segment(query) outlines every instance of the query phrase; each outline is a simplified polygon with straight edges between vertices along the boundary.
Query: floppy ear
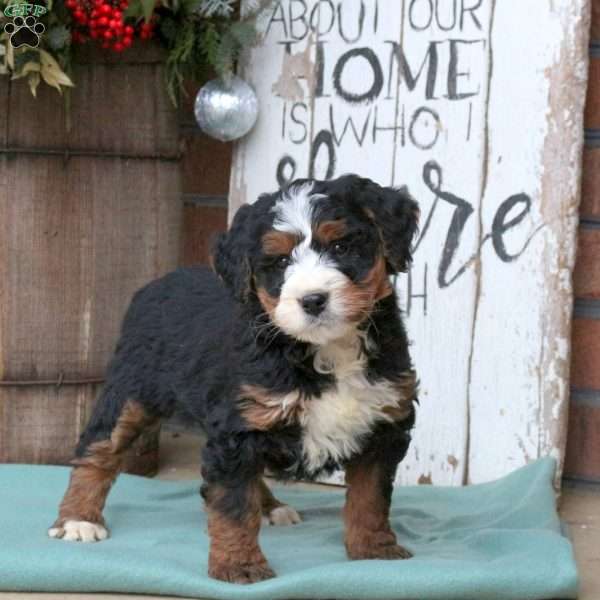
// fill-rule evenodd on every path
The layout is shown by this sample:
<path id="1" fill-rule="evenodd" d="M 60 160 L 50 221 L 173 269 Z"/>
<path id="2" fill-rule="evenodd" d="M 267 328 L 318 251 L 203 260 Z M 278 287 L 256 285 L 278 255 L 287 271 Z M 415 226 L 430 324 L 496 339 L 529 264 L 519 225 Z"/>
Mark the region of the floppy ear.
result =
<path id="1" fill-rule="evenodd" d="M 233 293 L 236 299 L 242 302 L 246 301 L 251 290 L 251 270 L 247 253 L 248 245 L 247 234 L 247 224 L 252 209 L 250 205 L 246 204 L 239 209 L 235 215 L 230 229 L 218 237 L 213 247 L 213 267 L 216 273 Z"/>
<path id="2" fill-rule="evenodd" d="M 398 189 L 394 188 L 382 188 L 378 186 L 374 197 L 367 204 L 369 213 L 379 230 L 389 271 L 391 273 L 405 272 L 412 261 L 412 246 L 413 240 L 418 231 L 418 224 L 420 213 L 417 202 L 411 197 L 406 186 Z"/>

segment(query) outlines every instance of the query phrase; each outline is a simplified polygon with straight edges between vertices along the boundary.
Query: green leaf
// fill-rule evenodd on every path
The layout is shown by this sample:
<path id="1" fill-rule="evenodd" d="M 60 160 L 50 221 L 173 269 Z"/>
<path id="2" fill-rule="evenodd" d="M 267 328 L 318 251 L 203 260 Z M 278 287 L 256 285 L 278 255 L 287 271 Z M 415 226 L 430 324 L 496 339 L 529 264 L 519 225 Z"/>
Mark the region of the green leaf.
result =
<path id="1" fill-rule="evenodd" d="M 209 22 L 206 26 L 204 31 L 202 43 L 202 50 L 208 62 L 211 64 L 215 63 L 221 39 L 220 34 L 214 24 Z"/>
<path id="2" fill-rule="evenodd" d="M 150 21 L 153 14 L 156 3 L 156 0 L 140 0 L 142 6 L 144 18 L 147 24 Z"/>
<path id="3" fill-rule="evenodd" d="M 127 8 L 123 13 L 125 18 L 132 17 L 136 19 L 143 16 L 143 10 L 142 5 L 140 0 L 131 0 Z"/>

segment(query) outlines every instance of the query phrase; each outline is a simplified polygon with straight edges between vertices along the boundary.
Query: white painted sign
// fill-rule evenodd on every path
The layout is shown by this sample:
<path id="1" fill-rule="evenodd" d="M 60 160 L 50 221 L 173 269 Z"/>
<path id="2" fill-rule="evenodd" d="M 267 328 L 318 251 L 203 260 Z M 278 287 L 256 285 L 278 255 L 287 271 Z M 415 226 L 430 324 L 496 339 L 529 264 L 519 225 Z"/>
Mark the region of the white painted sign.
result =
<path id="1" fill-rule="evenodd" d="M 386 185 L 407 184 L 421 206 L 421 231 L 411 273 L 397 281 L 413 347 L 412 353 L 421 381 L 421 400 L 413 445 L 399 470 L 398 481 L 456 485 L 494 479 L 536 458 L 551 454 L 562 460 L 566 424 L 572 272 L 576 231 L 589 9 L 587 0 L 283 0 L 274 3 L 263 23 L 264 41 L 250 53 L 241 73 L 257 90 L 262 111 L 255 131 L 236 146 L 231 189 L 231 209 L 295 177 L 329 178 L 352 171 Z"/>

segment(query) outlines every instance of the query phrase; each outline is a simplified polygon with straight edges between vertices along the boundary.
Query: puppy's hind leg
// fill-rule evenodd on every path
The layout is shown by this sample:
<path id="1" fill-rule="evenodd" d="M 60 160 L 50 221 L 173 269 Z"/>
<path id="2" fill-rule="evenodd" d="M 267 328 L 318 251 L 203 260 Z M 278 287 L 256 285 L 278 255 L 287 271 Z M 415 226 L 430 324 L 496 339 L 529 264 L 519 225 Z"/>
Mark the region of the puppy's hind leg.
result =
<path id="1" fill-rule="evenodd" d="M 301 518 L 297 511 L 292 507 L 277 500 L 263 479 L 259 479 L 259 486 L 261 502 L 261 507 L 263 518 L 263 523 L 278 526 L 293 525 L 301 522 Z"/>
<path id="2" fill-rule="evenodd" d="M 128 400 L 120 405 L 120 410 L 112 411 L 114 404 L 101 397 L 90 422 L 81 438 L 73 465 L 68 488 L 60 505 L 58 519 L 47 532 L 50 537 L 71 541 L 93 542 L 102 540 L 108 537 L 102 513 L 108 493 L 121 467 L 125 452 L 144 430 L 158 425 L 158 418 L 148 414 L 140 403 Z"/>

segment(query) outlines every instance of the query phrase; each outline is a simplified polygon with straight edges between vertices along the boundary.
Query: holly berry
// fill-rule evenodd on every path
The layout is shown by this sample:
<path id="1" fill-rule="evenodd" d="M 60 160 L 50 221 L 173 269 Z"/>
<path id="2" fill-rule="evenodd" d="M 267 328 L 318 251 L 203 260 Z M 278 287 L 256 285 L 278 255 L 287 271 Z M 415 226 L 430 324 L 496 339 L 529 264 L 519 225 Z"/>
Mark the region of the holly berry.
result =
<path id="1" fill-rule="evenodd" d="M 65 0 L 65 5 L 71 13 L 73 22 L 72 31 L 72 43 L 84 43 L 90 39 L 99 41 L 102 48 L 109 48 L 116 52 L 122 52 L 133 45 L 134 36 L 138 35 L 141 39 L 148 39 L 153 36 L 155 27 L 153 23 L 143 23 L 139 25 L 128 24 L 123 12 L 129 7 L 129 0 Z"/>

